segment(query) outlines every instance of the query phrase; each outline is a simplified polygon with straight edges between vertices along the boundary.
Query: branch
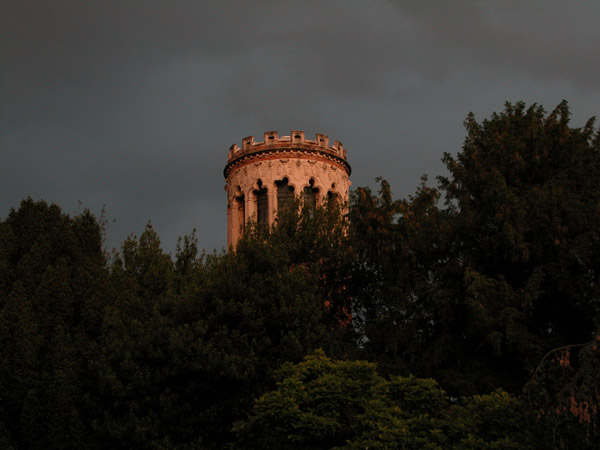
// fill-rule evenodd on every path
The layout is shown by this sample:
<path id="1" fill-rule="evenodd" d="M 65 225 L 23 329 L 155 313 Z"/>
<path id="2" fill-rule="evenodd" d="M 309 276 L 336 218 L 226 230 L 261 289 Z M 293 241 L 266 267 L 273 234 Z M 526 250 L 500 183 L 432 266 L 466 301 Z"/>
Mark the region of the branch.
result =
<path id="1" fill-rule="evenodd" d="M 541 367 L 547 358 L 551 355 L 557 352 L 562 350 L 566 350 L 571 348 L 582 347 L 590 344 L 594 342 L 594 340 L 588 342 L 576 344 L 572 344 L 555 348 L 549 351 L 542 359 L 536 368 L 530 380 L 527 385 L 531 384 L 537 377 L 539 371 Z"/>

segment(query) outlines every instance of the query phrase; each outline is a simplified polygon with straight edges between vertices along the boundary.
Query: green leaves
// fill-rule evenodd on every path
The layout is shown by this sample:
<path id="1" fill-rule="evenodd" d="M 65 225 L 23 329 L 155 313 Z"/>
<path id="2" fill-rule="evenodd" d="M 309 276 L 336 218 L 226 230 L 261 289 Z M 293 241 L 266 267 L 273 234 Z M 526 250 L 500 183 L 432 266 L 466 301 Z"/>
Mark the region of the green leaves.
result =
<path id="1" fill-rule="evenodd" d="M 321 350 L 307 357 L 298 365 L 287 364 L 279 370 L 277 388 L 256 400 L 252 413 L 248 419 L 235 425 L 239 448 L 274 449 L 285 448 L 296 449 L 354 449 L 371 448 L 404 449 L 459 449 L 468 448 L 491 449 L 505 448 L 524 449 L 533 448 L 533 439 L 528 427 L 522 427 L 530 418 L 520 401 L 500 390 L 488 395 L 463 398 L 460 403 L 451 403 L 445 392 L 433 380 L 410 377 L 392 377 L 387 380 L 378 375 L 374 364 L 361 361 L 347 361 L 331 360 Z"/>
<path id="2" fill-rule="evenodd" d="M 288 363 L 278 371 L 278 389 L 261 397 L 255 404 L 252 417 L 246 424 L 238 423 L 234 429 L 242 438 L 242 448 L 262 448 L 266 449 L 285 448 L 321 448 L 326 449 L 345 444 L 347 440 L 355 436 L 357 424 L 355 420 L 357 415 L 364 413 L 369 398 L 375 388 L 382 380 L 377 376 L 374 365 L 364 362 L 332 361 L 321 351 L 305 358 L 303 362 L 295 366 Z"/>

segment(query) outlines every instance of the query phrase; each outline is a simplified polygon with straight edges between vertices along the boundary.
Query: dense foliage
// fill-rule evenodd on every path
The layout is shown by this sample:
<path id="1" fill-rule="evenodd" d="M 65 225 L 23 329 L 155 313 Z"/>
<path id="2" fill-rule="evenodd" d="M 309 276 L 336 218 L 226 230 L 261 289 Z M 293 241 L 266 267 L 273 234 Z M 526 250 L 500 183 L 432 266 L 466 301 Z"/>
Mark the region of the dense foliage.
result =
<path id="1" fill-rule="evenodd" d="M 439 178 L 437 188 L 424 182 L 409 199 L 393 200 L 388 182 L 381 180 L 379 194 L 362 187 L 354 192 L 346 216 L 333 204 L 315 210 L 287 208 L 270 231 L 250 225 L 235 251 L 208 255 L 198 251 L 195 234 L 181 238 L 175 255 L 165 254 L 150 223 L 139 237 L 130 236 L 118 252 L 108 256 L 102 249 L 102 223 L 87 211 L 71 218 L 54 205 L 26 199 L 0 223 L 0 447 L 10 449 L 115 449 L 294 448 L 593 448 L 600 438 L 600 137 L 591 120 L 582 128 L 570 128 L 566 102 L 548 114 L 539 106 L 518 103 L 478 124 L 471 114 L 466 120 L 467 136 L 461 153 L 444 156 L 449 176 Z"/>
<path id="2" fill-rule="evenodd" d="M 235 425 L 239 447 L 245 449 L 365 449 L 463 449 L 534 448 L 534 437 L 529 424 L 532 419 L 530 411 L 516 399 L 501 391 L 452 402 L 434 380 L 395 376 L 385 379 L 377 374 L 375 364 L 362 361 L 331 361 L 322 351 L 309 356 L 300 364 L 287 363 L 277 373 L 277 389 L 263 395 L 256 401 L 249 419 Z"/>
<path id="3" fill-rule="evenodd" d="M 379 197 L 359 188 L 351 212 L 365 278 L 374 277 L 376 293 L 367 292 L 360 301 L 366 315 L 365 328 L 371 350 L 407 366 L 411 371 L 434 377 L 454 393 L 461 394 L 488 390 L 500 386 L 515 392 L 521 388 L 546 352 L 560 346 L 591 341 L 597 330 L 600 293 L 600 152 L 598 138 L 590 121 L 582 130 L 568 127 L 569 112 L 564 102 L 548 115 L 538 105 L 527 108 L 521 102 L 479 124 L 470 115 L 466 122 L 468 134 L 462 152 L 455 157 L 443 156 L 451 176 L 440 178 L 439 190 L 423 184 L 409 200 L 392 201 L 387 183 L 383 182 Z"/>

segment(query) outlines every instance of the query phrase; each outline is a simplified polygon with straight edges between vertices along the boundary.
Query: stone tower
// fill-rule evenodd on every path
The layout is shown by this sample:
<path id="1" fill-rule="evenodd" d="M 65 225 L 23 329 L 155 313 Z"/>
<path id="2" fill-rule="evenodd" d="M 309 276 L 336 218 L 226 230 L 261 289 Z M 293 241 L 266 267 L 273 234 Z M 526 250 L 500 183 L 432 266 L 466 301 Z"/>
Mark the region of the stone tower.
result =
<path id="1" fill-rule="evenodd" d="M 255 142 L 254 137 L 250 136 L 243 139 L 241 149 L 236 143 L 230 147 L 224 174 L 226 180 L 228 231 L 228 246 L 235 246 L 243 231 L 247 221 L 252 219 L 259 223 L 270 224 L 274 222 L 278 209 L 293 201 L 295 197 L 301 196 L 305 204 L 318 205 L 327 197 L 347 201 L 351 168 L 346 159 L 346 151 L 340 142 L 334 141 L 333 145 L 329 145 L 328 135 L 317 134 L 315 140 L 305 139 L 304 131 L 292 131 L 290 135 L 279 137 L 276 131 L 264 133 L 264 142 Z"/>

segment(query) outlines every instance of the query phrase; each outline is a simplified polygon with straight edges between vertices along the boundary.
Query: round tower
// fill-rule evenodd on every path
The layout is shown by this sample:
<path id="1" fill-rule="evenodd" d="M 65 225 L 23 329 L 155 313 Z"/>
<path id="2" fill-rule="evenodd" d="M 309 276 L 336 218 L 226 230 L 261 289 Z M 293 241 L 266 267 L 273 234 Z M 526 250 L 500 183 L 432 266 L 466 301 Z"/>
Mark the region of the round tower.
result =
<path id="1" fill-rule="evenodd" d="M 316 206 L 321 204 L 325 198 L 332 198 L 347 202 L 351 168 L 346 159 L 346 151 L 338 140 L 330 146 L 328 136 L 318 133 L 315 140 L 305 139 L 304 131 L 292 131 L 290 136 L 279 136 L 276 131 L 264 133 L 264 142 L 255 142 L 253 135 L 243 139 L 241 149 L 236 143 L 230 147 L 224 173 L 226 181 L 228 230 L 228 246 L 235 246 L 242 233 L 248 220 L 252 219 L 259 223 L 272 224 L 275 219 L 277 210 L 292 202 L 297 197 L 301 196 L 305 204 Z"/>

